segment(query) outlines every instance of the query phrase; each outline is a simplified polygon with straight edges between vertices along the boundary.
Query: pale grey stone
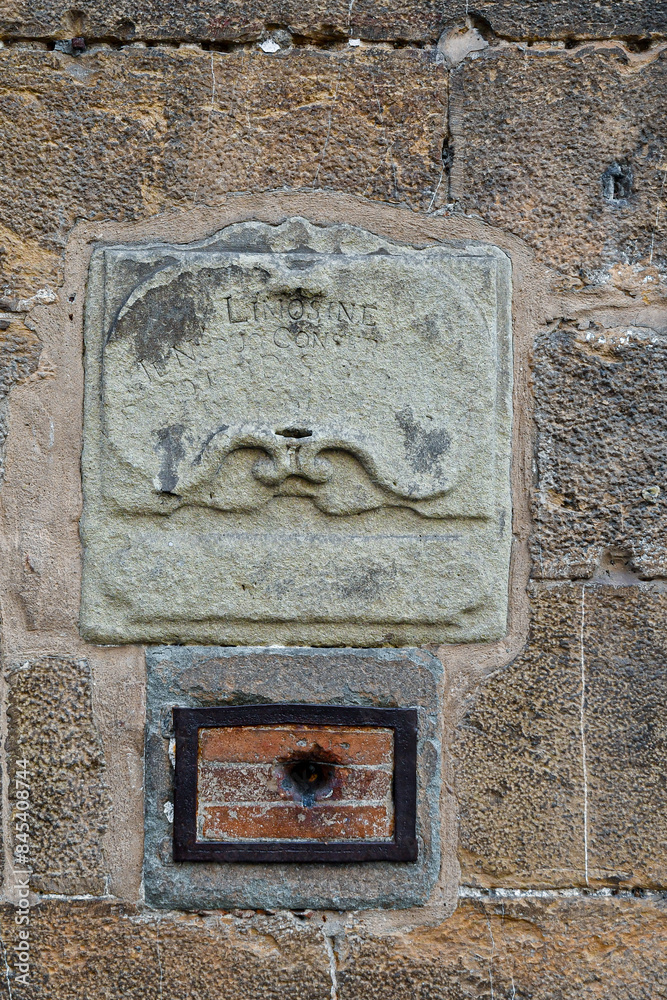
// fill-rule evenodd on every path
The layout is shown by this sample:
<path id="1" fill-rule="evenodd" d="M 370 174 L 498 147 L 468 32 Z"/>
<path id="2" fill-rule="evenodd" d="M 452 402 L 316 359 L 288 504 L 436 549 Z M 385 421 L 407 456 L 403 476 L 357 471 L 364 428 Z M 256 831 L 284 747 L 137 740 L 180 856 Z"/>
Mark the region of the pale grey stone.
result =
<path id="1" fill-rule="evenodd" d="M 440 870 L 440 809 L 441 751 L 439 731 L 443 679 L 441 661 L 423 649 L 383 650 L 192 647 L 157 647 L 147 650 L 147 721 L 146 726 L 144 883 L 147 902 L 158 907 L 192 909 L 230 907 L 272 909 L 407 907 L 426 903 Z M 271 702 L 410 707 L 418 709 L 417 816 L 418 862 L 366 862 L 350 864 L 246 864 L 172 861 L 170 807 L 173 800 L 173 769 L 169 754 L 172 708 Z"/>
<path id="2" fill-rule="evenodd" d="M 362 645 L 491 640 L 505 634 L 511 529 L 509 473 L 511 416 L 510 263 L 502 251 L 486 245 L 437 245 L 420 249 L 392 243 L 350 226 L 316 227 L 296 218 L 278 226 L 254 223 L 234 224 L 207 241 L 187 246 L 143 245 L 99 247 L 92 258 L 86 314 L 86 404 L 85 409 L 82 631 L 96 642 L 150 641 Z"/>

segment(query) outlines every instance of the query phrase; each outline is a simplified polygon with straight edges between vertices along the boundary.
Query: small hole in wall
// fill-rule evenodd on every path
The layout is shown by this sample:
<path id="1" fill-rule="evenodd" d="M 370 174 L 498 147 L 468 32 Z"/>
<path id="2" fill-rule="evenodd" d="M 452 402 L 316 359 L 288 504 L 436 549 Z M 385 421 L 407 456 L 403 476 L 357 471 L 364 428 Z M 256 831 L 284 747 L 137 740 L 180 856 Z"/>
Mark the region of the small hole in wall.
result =
<path id="1" fill-rule="evenodd" d="M 632 193 L 633 173 L 630 163 L 621 161 L 614 161 L 607 168 L 602 175 L 601 181 L 603 197 L 611 203 L 625 203 Z"/>
<path id="2" fill-rule="evenodd" d="M 116 27 L 117 33 L 121 40 L 128 40 L 132 38 L 136 31 L 136 25 L 130 18 L 122 18 L 118 23 Z"/>
<path id="3" fill-rule="evenodd" d="M 311 430 L 299 428 L 286 428 L 281 430 L 275 430 L 277 435 L 289 438 L 304 438 L 312 436 L 313 432 Z"/>
<path id="4" fill-rule="evenodd" d="M 332 793 L 334 784 L 335 768 L 332 763 L 311 757 L 289 759 L 282 765 L 284 777 L 281 783 L 283 789 L 289 793 L 295 801 L 307 807 L 312 807 L 317 800 L 329 797 Z"/>
<path id="5" fill-rule="evenodd" d="M 632 52 L 639 53 L 647 51 L 651 47 L 652 39 L 649 37 L 637 37 L 633 38 L 626 39 L 626 47 Z"/>
<path id="6" fill-rule="evenodd" d="M 441 156 L 443 169 L 446 175 L 449 175 L 453 164 L 454 154 L 453 144 L 450 136 L 447 136 L 443 141 Z"/>
<path id="7" fill-rule="evenodd" d="M 71 35 L 78 36 L 83 34 L 86 23 L 87 16 L 85 12 L 77 9 L 71 9 L 66 14 L 63 20 L 66 28 Z"/>

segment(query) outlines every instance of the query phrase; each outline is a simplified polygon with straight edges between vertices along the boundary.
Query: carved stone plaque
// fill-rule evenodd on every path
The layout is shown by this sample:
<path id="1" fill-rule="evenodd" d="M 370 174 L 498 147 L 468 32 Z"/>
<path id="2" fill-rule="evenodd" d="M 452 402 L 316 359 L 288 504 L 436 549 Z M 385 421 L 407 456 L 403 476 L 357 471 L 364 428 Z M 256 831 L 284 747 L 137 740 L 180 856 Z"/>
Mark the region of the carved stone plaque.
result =
<path id="1" fill-rule="evenodd" d="M 485 245 L 435 245 L 415 250 L 349 226 L 316 227 L 300 218 L 279 225 L 240 223 L 199 244 L 103 246 L 92 257 L 86 312 L 86 402 L 85 409 L 82 630 L 87 638 L 104 643 L 143 641 L 360 645 L 491 640 L 505 634 L 511 528 L 509 473 L 511 420 L 510 263 L 501 250 Z"/>

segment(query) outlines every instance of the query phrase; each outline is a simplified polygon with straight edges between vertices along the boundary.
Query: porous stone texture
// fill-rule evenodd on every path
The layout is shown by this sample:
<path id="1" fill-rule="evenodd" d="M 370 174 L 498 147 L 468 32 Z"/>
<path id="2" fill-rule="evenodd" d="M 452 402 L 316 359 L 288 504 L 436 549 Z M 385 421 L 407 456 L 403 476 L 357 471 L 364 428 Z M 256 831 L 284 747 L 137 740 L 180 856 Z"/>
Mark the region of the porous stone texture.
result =
<path id="1" fill-rule="evenodd" d="M 341 945 L 337 996 L 342 1000 L 382 1000 L 389 995 L 397 1000 L 426 997 L 436 1000 L 463 1000 L 467 998 L 530 998 L 534 1000 L 605 1000 L 611 996 L 660 997 L 667 996 L 667 969 L 657 958 L 667 945 L 667 914 L 664 900 L 533 898 L 462 899 L 453 917 L 438 926 L 380 940 L 353 934 Z"/>
<path id="2" fill-rule="evenodd" d="M 154 906 L 191 909 L 224 907 L 350 909 L 374 907 L 405 907 L 423 904 L 428 899 L 440 870 L 440 739 L 437 719 L 442 697 L 442 668 L 439 660 L 424 650 L 333 650 L 192 647 L 155 647 L 148 650 L 144 880 L 147 901 Z M 193 862 L 172 862 L 172 837 L 173 767 L 169 757 L 172 708 L 269 702 L 415 708 L 419 709 L 417 765 L 417 834 L 420 855 L 416 862 L 377 862 L 322 864 L 264 864 Z M 444 858 L 443 871 L 447 882 L 454 877 L 450 858 Z"/>
<path id="3" fill-rule="evenodd" d="M 667 790 L 664 771 L 664 750 L 667 730 L 664 706 L 667 695 L 667 592 L 644 587 L 564 584 L 538 587 L 532 594 L 532 618 L 528 645 L 510 666 L 491 677 L 468 704 L 453 747 L 460 820 L 460 855 L 463 882 L 487 886 L 667 886 L 667 855 L 664 833 L 667 822 Z"/>
<path id="4" fill-rule="evenodd" d="M 142 0 L 134 5 L 125 0 L 105 0 L 98 4 L 80 3 L 77 9 L 71 9 L 69 0 L 44 0 L 38 6 L 25 0 L 4 0 L 0 7 L 0 33 L 3 37 L 65 39 L 81 35 L 129 42 L 133 40 L 172 40 L 250 41 L 265 38 L 276 24 L 304 38 L 323 39 L 357 37 L 373 40 L 433 41 L 451 20 L 462 19 L 471 12 L 485 19 L 499 35 L 530 40 L 540 37 L 561 39 L 615 36 L 633 36 L 638 39 L 657 37 L 667 32 L 667 8 L 662 0 L 647 3 L 643 0 L 605 0 L 591 4 L 590 0 L 481 0 L 473 6 L 463 0 L 401 0 L 387 7 L 369 0 L 335 0 L 329 4 L 321 0 L 272 0 L 223 0 L 198 0 L 192 3 L 166 6 L 158 0 Z"/>
<path id="5" fill-rule="evenodd" d="M 105 864 L 101 848 L 101 838 L 106 828 L 109 809 L 109 799 L 104 780 L 104 760 L 101 742 L 92 718 L 90 670 L 86 661 L 51 656 L 42 657 L 11 665 L 4 673 L 8 691 L 7 714 L 7 745 L 10 786 L 10 803 L 15 800 L 14 780 L 17 760 L 28 760 L 30 799 L 30 863 L 32 867 L 31 887 L 34 891 L 76 894 L 103 894 L 105 890 Z"/>
<path id="6" fill-rule="evenodd" d="M 662 140 L 667 124 L 666 102 L 646 96 L 664 93 L 667 81 L 667 50 L 635 56 L 622 46 L 610 47 L 585 46 L 569 51 L 542 51 L 513 46 L 489 46 L 474 59 L 466 59 L 450 73 L 450 125 L 453 154 L 450 196 L 460 208 L 521 237 L 534 249 L 539 259 L 571 276 L 575 289 L 604 280 L 604 270 L 617 264 L 664 264 L 667 252 L 667 234 L 663 226 L 656 226 L 656 207 L 660 201 L 664 175 Z M 640 309 L 647 284 L 633 290 Z M 609 172 L 618 171 L 615 183 Z"/>
<path id="7" fill-rule="evenodd" d="M 5 313 L 4 317 L 0 312 L 0 395 L 4 397 L 12 387 L 25 381 L 37 370 L 41 349 L 40 341 L 34 332 L 26 327 L 22 321 L 22 317 Z"/>
<path id="8" fill-rule="evenodd" d="M 31 912 L 31 970 L 28 987 L 13 982 L 12 995 L 23 1000 L 41 1000 L 63 998 L 154 1000 L 159 996 L 203 1000 L 235 1000 L 239 997 L 278 1000 L 287 996 L 300 1000 L 329 1000 L 331 986 L 329 961 L 321 926 L 312 925 L 293 914 L 266 915 L 248 912 L 236 917 L 230 914 L 168 915 L 105 903 L 67 901 L 37 905 Z M 3 911 L 4 939 L 11 949 L 17 936 L 12 907 Z M 0 983 L 0 996 L 8 997 L 4 974 Z"/>
<path id="9" fill-rule="evenodd" d="M 611 996 L 661 998 L 667 995 L 667 974 L 662 956 L 667 948 L 665 900 L 628 898 L 463 899 L 449 920 L 409 933 L 380 936 L 366 931 L 354 918 L 346 925 L 315 915 L 237 913 L 233 914 L 161 915 L 105 902 L 47 902 L 33 908 L 31 918 L 33 965 L 29 987 L 13 986 L 13 995 L 30 1000 L 130 997 L 134 1000 L 153 1000 L 157 996 L 205 1000 L 294 998 L 298 1000 L 373 1000 L 425 998 L 452 1000 L 528 997 L 540 1000 L 606 1000 Z M 2 913 L 3 938 L 11 952 L 16 932 L 12 907 Z M 0 981 L 0 995 L 8 998 L 5 976 Z"/>
<path id="10" fill-rule="evenodd" d="M 548 263 L 563 269 L 577 289 L 605 279 L 605 267 L 664 261 L 665 229 L 654 222 L 662 183 L 660 137 L 665 131 L 664 101 L 651 99 L 664 89 L 665 55 L 661 48 L 634 54 L 622 45 L 584 45 L 573 50 L 491 44 L 474 59 L 468 57 L 449 74 L 436 63 L 436 49 L 295 48 L 270 55 L 259 50 L 220 52 L 171 47 L 95 49 L 76 57 L 64 53 L 8 47 L 0 51 L 0 65 L 7 86 L 0 103 L 6 181 L 3 190 L 3 285 L 15 295 L 27 296 L 62 279 L 61 247 L 76 219 L 134 220 L 157 212 L 219 202 L 230 191 L 290 189 L 334 189 L 433 213 L 451 204 L 521 237 Z M 623 196 L 623 179 L 609 175 L 614 168 L 631 171 L 629 197 Z M 650 287 L 640 281 L 633 290 L 638 308 Z M 30 186 L 23 183 L 26 162 L 32 165 Z"/>
<path id="11" fill-rule="evenodd" d="M 297 217 L 276 228 L 255 222 L 229 227 L 209 240 L 186 248 L 142 245 L 100 250 L 91 261 L 86 312 L 82 632 L 96 643 L 150 641 L 359 645 L 486 641 L 505 635 L 511 534 L 510 449 L 511 428 L 510 261 L 498 248 L 473 245 L 415 249 L 395 244 L 352 226 L 315 227 Z"/>
<path id="12" fill-rule="evenodd" d="M 426 211 L 444 204 L 441 150 L 446 131 L 447 75 L 434 65 L 434 53 L 415 49 L 358 51 L 296 50 L 272 56 L 259 51 L 211 52 L 188 48 L 98 48 L 77 58 L 55 51 L 0 48 L 4 89 L 0 99 L 0 128 L 4 136 L 2 222 L 11 253 L 2 258 L 1 284 L 22 296 L 62 282 L 62 246 L 77 219 L 132 221 L 172 209 L 219 203 L 229 191 L 263 191 L 284 188 L 313 190 L 333 189 Z"/>
<path id="13" fill-rule="evenodd" d="M 591 577 L 607 552 L 623 557 L 642 578 L 667 576 L 667 557 L 664 546 L 667 475 L 667 459 L 664 443 L 667 432 L 667 337 L 653 330 L 630 327 L 577 329 L 567 325 L 540 335 L 536 343 L 534 372 L 536 405 L 538 481 L 533 503 L 535 530 L 532 538 L 533 576 L 547 578 Z"/>

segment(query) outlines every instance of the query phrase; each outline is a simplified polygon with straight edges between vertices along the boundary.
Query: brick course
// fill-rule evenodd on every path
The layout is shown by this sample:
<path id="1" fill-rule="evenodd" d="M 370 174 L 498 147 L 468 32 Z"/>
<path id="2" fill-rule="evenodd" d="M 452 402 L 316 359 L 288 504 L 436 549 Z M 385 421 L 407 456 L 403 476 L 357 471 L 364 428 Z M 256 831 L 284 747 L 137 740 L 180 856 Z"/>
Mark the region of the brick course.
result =
<path id="1" fill-rule="evenodd" d="M 274 726 L 205 727 L 199 733 L 198 798 L 198 825 L 200 838 L 219 841 L 294 840 L 338 841 L 368 839 L 391 840 L 393 836 L 392 770 L 393 766 L 393 733 L 392 729 L 334 726 Z M 309 761 L 322 763 L 322 772 L 315 765 L 310 780 L 315 782 L 311 795 L 292 779 L 290 766 L 302 766 Z"/>

